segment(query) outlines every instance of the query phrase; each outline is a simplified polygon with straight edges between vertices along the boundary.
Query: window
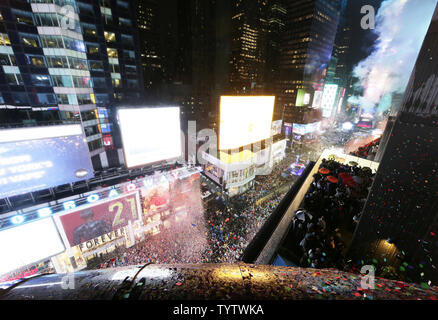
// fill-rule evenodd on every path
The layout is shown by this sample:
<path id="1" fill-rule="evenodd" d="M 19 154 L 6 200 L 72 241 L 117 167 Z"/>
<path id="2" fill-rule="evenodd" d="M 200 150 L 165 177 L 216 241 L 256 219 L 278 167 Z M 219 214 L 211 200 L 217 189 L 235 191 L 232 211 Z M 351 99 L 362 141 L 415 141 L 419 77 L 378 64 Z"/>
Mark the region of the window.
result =
<path id="1" fill-rule="evenodd" d="M 107 53 L 109 58 L 118 58 L 118 53 L 116 49 L 108 48 L 107 49 Z"/>
<path id="2" fill-rule="evenodd" d="M 92 101 L 89 94 L 78 94 L 77 96 L 78 104 L 92 104 Z"/>
<path id="3" fill-rule="evenodd" d="M 94 111 L 94 110 L 90 111 L 86 111 L 82 112 L 81 113 L 82 120 L 86 121 L 95 120 L 97 119 L 96 114 Z"/>
<path id="4" fill-rule="evenodd" d="M 137 73 L 136 66 L 132 65 L 125 65 L 125 70 L 126 74 L 132 75 L 136 75 Z"/>
<path id="5" fill-rule="evenodd" d="M 125 1 L 122 1 L 118 0 L 117 3 L 118 6 L 125 9 L 129 9 L 129 3 Z"/>
<path id="6" fill-rule="evenodd" d="M 123 57 L 126 59 L 135 59 L 135 52 L 131 50 L 123 50 Z"/>
<path id="7" fill-rule="evenodd" d="M 73 82 L 75 87 L 78 88 L 93 88 L 92 81 L 89 77 L 79 77 L 73 76 Z"/>
<path id="8" fill-rule="evenodd" d="M 85 135 L 87 137 L 95 135 L 100 133 L 97 126 L 91 126 L 89 127 L 84 127 Z"/>
<path id="9" fill-rule="evenodd" d="M 97 36 L 97 31 L 96 26 L 89 24 L 82 23 L 81 26 L 82 26 L 83 34 L 89 36 Z"/>
<path id="10" fill-rule="evenodd" d="M 118 88 L 122 87 L 121 79 L 112 79 L 112 85 L 114 88 Z"/>
<path id="11" fill-rule="evenodd" d="M 14 9 L 12 9 L 12 13 L 13 13 L 16 19 L 17 23 L 30 25 L 34 25 L 33 14 L 30 12 Z"/>
<path id="12" fill-rule="evenodd" d="M 52 83 L 49 75 L 37 75 L 33 74 L 32 73 L 31 78 L 32 85 L 37 86 L 49 87 L 52 86 Z"/>
<path id="13" fill-rule="evenodd" d="M 35 15 L 36 25 L 39 26 L 51 26 L 51 27 L 55 26 L 59 26 L 59 21 L 58 23 L 57 15 L 54 13 L 36 13 Z"/>
<path id="14" fill-rule="evenodd" d="M 86 45 L 87 49 L 87 53 L 90 54 L 95 54 L 99 53 L 99 46 L 100 45 L 96 44 L 87 43 Z"/>
<path id="15" fill-rule="evenodd" d="M 9 37 L 7 34 L 4 34 L 0 33 L 0 45 L 5 45 L 10 46 L 11 44 Z"/>
<path id="16" fill-rule="evenodd" d="M 105 78 L 93 78 L 93 82 L 94 88 L 106 88 L 106 83 Z"/>
<path id="17" fill-rule="evenodd" d="M 46 65 L 45 61 L 44 56 L 40 56 L 26 55 L 26 57 L 27 63 L 36 67 L 45 67 Z"/>
<path id="18" fill-rule="evenodd" d="M 16 62 L 15 57 L 7 54 L 0 54 L 0 65 L 11 66 L 16 66 Z"/>
<path id="19" fill-rule="evenodd" d="M 130 88 L 138 88 L 138 80 L 134 79 L 127 79 L 127 87 Z"/>
<path id="20" fill-rule="evenodd" d="M 91 16 L 95 15 L 94 14 L 93 6 L 89 4 L 81 3 L 83 2 L 78 2 L 78 6 L 81 14 L 86 14 Z"/>
<path id="21" fill-rule="evenodd" d="M 37 94 L 37 98 L 39 103 L 42 104 L 56 104 L 56 99 L 54 94 Z"/>
<path id="22" fill-rule="evenodd" d="M 56 95 L 57 99 L 57 103 L 60 104 L 69 104 L 69 102 L 67 94 L 58 94 Z"/>
<path id="23" fill-rule="evenodd" d="M 116 40 L 116 38 L 115 33 L 105 31 L 104 34 L 106 41 L 107 42 L 115 42 Z"/>
<path id="24" fill-rule="evenodd" d="M 68 68 L 67 60 L 66 57 L 56 56 L 47 56 L 48 64 L 50 68 Z"/>
<path id="25" fill-rule="evenodd" d="M 115 73 L 120 73 L 120 68 L 117 60 L 117 63 L 110 63 L 110 72 Z"/>
<path id="26" fill-rule="evenodd" d="M 102 140 L 100 139 L 96 140 L 95 140 L 88 143 L 89 150 L 91 151 L 96 150 L 100 148 L 102 148 Z"/>
<path id="27" fill-rule="evenodd" d="M 106 94 L 96 94 L 95 96 L 96 104 L 102 104 L 106 105 L 109 104 L 109 96 Z"/>
<path id="28" fill-rule="evenodd" d="M 134 44 L 133 37 L 129 35 L 125 35 L 123 33 L 121 36 L 122 44 L 127 45 L 132 45 Z"/>
<path id="29" fill-rule="evenodd" d="M 86 52 L 86 48 L 84 42 L 80 40 L 72 39 L 73 38 L 64 37 L 64 40 L 65 48 L 85 53 Z"/>
<path id="30" fill-rule="evenodd" d="M 29 34 L 20 34 L 21 42 L 24 46 L 35 47 L 39 47 L 39 40 L 37 35 Z"/>
<path id="31" fill-rule="evenodd" d="M 61 36 L 54 36 L 42 35 L 41 38 L 42 43 L 44 48 L 63 48 L 63 42 Z"/>
<path id="32" fill-rule="evenodd" d="M 120 17 L 119 20 L 119 26 L 126 27 L 131 27 L 132 25 L 132 24 L 131 20 L 123 18 Z"/>
<path id="33" fill-rule="evenodd" d="M 52 79 L 55 87 L 73 87 L 73 83 L 71 77 L 72 76 L 52 76 Z"/>
<path id="34" fill-rule="evenodd" d="M 21 74 L 5 74 L 6 82 L 7 80 L 8 85 L 15 85 L 13 86 L 20 85 L 24 85 L 24 83 Z"/>
<path id="35" fill-rule="evenodd" d="M 89 61 L 90 69 L 90 70 L 95 71 L 104 71 L 104 69 L 102 61 L 97 61 L 91 60 Z"/>
<path id="36" fill-rule="evenodd" d="M 20 93 L 13 93 L 11 94 L 12 100 L 14 105 L 29 105 L 29 102 L 28 97 L 26 93 L 18 92 Z"/>
<path id="37" fill-rule="evenodd" d="M 99 3 L 102 7 L 110 7 L 110 0 L 100 0 Z"/>
<path id="38" fill-rule="evenodd" d="M 77 105 L 78 103 L 77 99 L 75 94 L 57 94 L 57 103 L 60 104 L 64 104 Z M 79 115 L 78 113 L 77 118 Z"/>
<path id="39" fill-rule="evenodd" d="M 86 60 L 77 58 L 68 57 L 69 65 L 70 63 L 70 68 L 75 69 L 84 70 L 88 70 L 87 64 Z"/>

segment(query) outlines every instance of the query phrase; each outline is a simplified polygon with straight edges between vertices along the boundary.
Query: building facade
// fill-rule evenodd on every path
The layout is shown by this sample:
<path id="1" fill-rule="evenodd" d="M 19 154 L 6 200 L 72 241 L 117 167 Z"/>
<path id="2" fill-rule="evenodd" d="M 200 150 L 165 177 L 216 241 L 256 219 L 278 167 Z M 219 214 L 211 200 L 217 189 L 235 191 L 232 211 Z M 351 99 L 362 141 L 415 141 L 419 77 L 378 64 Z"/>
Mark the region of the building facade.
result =
<path id="1" fill-rule="evenodd" d="M 286 3 L 287 16 L 286 21 L 286 30 L 283 35 L 280 65 L 280 71 L 276 85 L 276 91 L 277 101 L 275 113 L 275 118 L 283 118 L 286 123 L 300 123 L 304 110 L 312 104 L 314 92 L 321 89 L 326 75 L 332 52 L 339 19 L 340 1 L 334 0 L 304 0 L 300 1 L 291 1 Z M 309 94 L 310 98 L 307 104 L 297 103 L 297 99 L 302 100 L 299 96 Z M 320 121 L 321 119 L 310 117 L 312 122 Z M 299 111 L 294 110 L 298 107 L 303 109 Z"/>
<path id="2" fill-rule="evenodd" d="M 438 200 L 437 196 L 438 184 L 437 176 L 438 166 L 437 162 L 438 156 L 438 81 L 437 77 L 438 63 L 435 58 L 438 53 L 438 7 L 437 7 L 404 96 L 401 109 L 396 118 L 390 121 L 379 147 L 378 156 L 381 160 L 379 169 L 377 173 L 352 242 L 349 255 L 353 261 L 360 259 L 368 263 L 374 259 L 378 261 L 379 272 L 385 267 L 393 268 L 400 278 L 426 285 L 438 285 L 437 267 L 438 247 L 437 237 L 438 231 Z"/>
<path id="3" fill-rule="evenodd" d="M 116 106 L 141 100 L 143 85 L 136 27 L 129 1 L 89 0 L 32 0 L 26 1 L 13 0 L 0 3 L 0 31 L 2 40 L 0 46 L 2 68 L 0 72 L 0 90 L 4 125 L 43 125 L 58 122 L 81 122 L 83 126 L 93 164 L 97 168 L 108 166 L 108 161 L 105 150 L 120 146 L 117 128 L 113 128 Z"/>

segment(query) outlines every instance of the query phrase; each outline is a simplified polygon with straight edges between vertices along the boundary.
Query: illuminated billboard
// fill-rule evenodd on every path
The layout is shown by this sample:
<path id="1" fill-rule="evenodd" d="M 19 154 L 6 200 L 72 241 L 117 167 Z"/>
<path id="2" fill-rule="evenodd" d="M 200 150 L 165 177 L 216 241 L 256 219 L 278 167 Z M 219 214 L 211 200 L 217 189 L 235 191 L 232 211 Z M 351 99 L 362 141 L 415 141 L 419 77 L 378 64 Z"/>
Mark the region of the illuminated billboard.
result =
<path id="1" fill-rule="evenodd" d="M 45 127 L 37 127 L 0 130 L 0 198 L 8 197 L 84 180 L 94 177 L 93 169 L 86 141 L 80 124 Z"/>
<path id="2" fill-rule="evenodd" d="M 305 90 L 301 89 L 298 89 L 296 102 L 296 106 L 299 107 L 304 106 L 304 98 L 306 93 Z"/>
<path id="3" fill-rule="evenodd" d="M 296 134 L 301 135 L 305 135 L 309 133 L 312 133 L 320 129 L 321 122 L 314 122 L 316 123 L 304 124 L 300 124 L 294 123 L 293 126 L 293 133 Z"/>
<path id="4" fill-rule="evenodd" d="M 283 120 L 272 121 L 272 135 L 276 135 L 281 134 L 282 130 L 282 126 Z"/>
<path id="5" fill-rule="evenodd" d="M 118 114 L 121 132 L 126 165 L 130 168 L 181 157 L 182 152 L 180 122 L 180 107 L 165 107 L 163 108 L 149 108 L 119 109 Z"/>
<path id="6" fill-rule="evenodd" d="M 312 107 L 316 109 L 321 107 L 321 104 L 323 93 L 322 91 L 315 91 L 313 101 Z"/>
<path id="7" fill-rule="evenodd" d="M 271 134 L 271 127 L 275 100 L 275 96 L 222 96 L 220 104 L 220 129 L 219 146 L 221 150 L 234 149 L 254 143 L 269 138 Z"/>
<path id="8" fill-rule="evenodd" d="M 4 230 L 0 232 L 0 250 L 1 254 L 0 265 L 0 276 L 22 267 L 47 259 L 64 251 L 65 249 L 52 218 L 46 218 Z"/>
<path id="9" fill-rule="evenodd" d="M 116 197 L 107 201 L 99 202 L 65 214 L 54 217 L 59 220 L 68 241 L 71 247 L 83 244 L 91 240 L 94 246 L 97 242 L 109 242 L 119 235 L 122 235 L 122 228 L 128 225 L 128 222 L 138 220 L 140 217 L 138 206 L 137 192 L 120 197 Z"/>
<path id="10" fill-rule="evenodd" d="M 334 84 L 327 84 L 324 86 L 324 90 L 321 103 L 322 115 L 324 117 L 331 117 L 334 106 L 335 106 L 336 98 L 338 90 L 338 85 Z"/>

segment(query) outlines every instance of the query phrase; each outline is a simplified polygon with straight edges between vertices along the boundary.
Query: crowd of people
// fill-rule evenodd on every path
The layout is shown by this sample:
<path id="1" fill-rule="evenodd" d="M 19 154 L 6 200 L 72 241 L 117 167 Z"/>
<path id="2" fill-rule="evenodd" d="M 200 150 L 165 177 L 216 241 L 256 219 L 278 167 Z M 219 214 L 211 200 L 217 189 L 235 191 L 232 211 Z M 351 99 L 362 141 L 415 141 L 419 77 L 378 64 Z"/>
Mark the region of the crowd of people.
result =
<path id="1" fill-rule="evenodd" d="M 269 216 L 278 205 L 288 189 L 280 187 L 292 184 L 296 177 L 282 175 L 290 166 L 296 160 L 289 157 L 276 164 L 272 171 L 267 175 L 258 176 L 252 189 L 245 193 L 229 199 L 222 194 L 205 203 L 202 209 L 197 208 L 189 209 L 187 216 L 181 219 L 176 223 L 170 223 L 167 228 L 161 225 L 159 233 L 152 235 L 140 240 L 132 248 L 119 247 L 111 253 L 95 259 L 95 263 L 89 263 L 89 268 L 109 268 L 148 263 L 233 263 L 239 261 L 242 257 L 244 250 Z M 277 193 L 276 189 L 285 189 Z"/>
<path id="2" fill-rule="evenodd" d="M 370 160 L 374 160 L 375 157 L 380 144 L 381 138 L 379 138 L 375 140 L 361 147 L 360 147 L 355 151 L 351 153 L 351 155 Z"/>
<path id="3" fill-rule="evenodd" d="M 356 164 L 352 165 L 342 164 L 333 160 L 323 160 L 318 172 L 314 175 L 314 179 L 305 196 L 301 208 L 296 211 L 292 223 L 290 234 L 285 245 L 288 249 L 296 255 L 294 260 L 302 267 L 344 269 L 345 265 L 343 258 L 344 250 L 348 244 L 349 240 L 348 234 L 353 233 L 366 199 L 373 177 L 371 169 L 358 167 Z"/>
<path id="4" fill-rule="evenodd" d="M 99 261 L 98 268 L 108 268 L 149 263 L 233 263 L 241 260 L 244 250 L 264 223 L 280 202 L 289 188 L 281 188 L 289 183 L 291 186 L 296 177 L 285 177 L 280 174 L 287 170 L 293 161 L 290 157 L 277 164 L 270 175 L 258 176 L 254 187 L 245 193 L 229 199 L 220 195 L 205 203 L 203 208 L 190 208 L 186 215 L 175 222 L 160 227 L 160 232 L 142 239 L 130 248 L 120 247 Z M 343 269 L 345 265 L 343 255 L 349 240 L 347 235 L 353 232 L 368 192 L 368 188 L 372 182 L 373 174 L 369 168 L 360 168 L 355 164 L 349 165 L 330 160 L 323 160 L 318 172 L 314 176 L 314 181 L 310 186 L 303 200 L 302 207 L 295 213 L 286 246 L 295 256 L 296 263 L 302 267 L 325 268 L 329 267 Z"/>

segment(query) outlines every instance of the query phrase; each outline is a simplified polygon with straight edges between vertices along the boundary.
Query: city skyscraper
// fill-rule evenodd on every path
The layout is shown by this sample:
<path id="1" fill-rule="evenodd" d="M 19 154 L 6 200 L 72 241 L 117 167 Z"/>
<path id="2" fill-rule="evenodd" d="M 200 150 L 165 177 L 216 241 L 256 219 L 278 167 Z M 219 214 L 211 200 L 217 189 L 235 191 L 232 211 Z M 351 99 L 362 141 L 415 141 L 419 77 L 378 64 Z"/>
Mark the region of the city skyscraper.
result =
<path id="1" fill-rule="evenodd" d="M 163 54 L 160 41 L 160 18 L 159 5 L 156 0 L 138 0 L 137 3 L 137 16 L 136 16 L 139 33 L 141 58 L 145 89 L 145 93 L 149 97 L 157 98 L 157 88 L 162 84 L 164 75 L 163 74 Z"/>
<path id="2" fill-rule="evenodd" d="M 282 37 L 286 26 L 285 22 L 287 13 L 284 0 L 270 0 L 268 6 L 268 26 L 266 59 L 266 63 L 264 81 L 269 94 L 273 93 L 275 89 L 275 80 L 279 70 L 279 65 L 281 56 L 282 42 Z"/>
<path id="3" fill-rule="evenodd" d="M 284 118 L 285 122 L 291 122 L 306 123 L 320 121 L 320 116 L 312 110 L 305 112 L 304 108 L 297 110 L 297 99 L 301 91 L 313 96 L 314 91 L 322 87 L 331 57 L 339 18 L 340 2 L 324 0 L 307 0 L 298 2 L 292 1 L 286 3 L 287 16 L 286 21 L 286 30 L 283 35 L 281 59 L 280 64 L 280 73 L 277 79 L 276 88 L 277 101 L 275 114 L 276 118 Z M 306 107 L 299 102 L 299 107 Z M 311 98 L 306 104 L 311 104 Z"/>
<path id="4" fill-rule="evenodd" d="M 360 259 L 368 263 L 373 259 L 377 260 L 379 268 L 392 267 L 401 278 L 429 285 L 429 281 L 436 284 L 438 280 L 436 269 L 438 250 L 437 236 L 438 232 L 438 199 L 436 193 L 438 189 L 437 171 L 438 147 L 438 81 L 435 73 L 438 67 L 438 62 L 435 58 L 438 53 L 438 7 L 437 7 L 404 96 L 401 109 L 397 117 L 386 130 L 378 151 L 382 159 L 350 248 L 350 256 L 353 261 Z"/>
<path id="5" fill-rule="evenodd" d="M 230 74 L 229 79 L 232 92 L 237 93 L 243 93 L 259 91 L 265 86 L 265 68 L 266 70 L 268 31 L 269 25 L 268 18 L 269 10 L 268 0 L 236 0 L 232 2 L 231 41 Z"/>
<path id="6" fill-rule="evenodd" d="M 130 2 L 119 0 L 115 1 L 103 0 L 84 1 L 68 0 L 5 1 L 0 4 L 1 61 L 0 84 L 1 101 L 9 111 L 2 120 L 9 122 L 15 118 L 19 125 L 32 123 L 39 124 L 56 121 L 80 121 L 83 126 L 93 164 L 97 168 L 108 165 L 105 149 L 120 146 L 116 128 L 111 128 L 111 123 L 115 123 L 114 107 L 121 103 L 134 103 L 141 98 L 143 85 L 140 64 L 136 27 Z"/>

